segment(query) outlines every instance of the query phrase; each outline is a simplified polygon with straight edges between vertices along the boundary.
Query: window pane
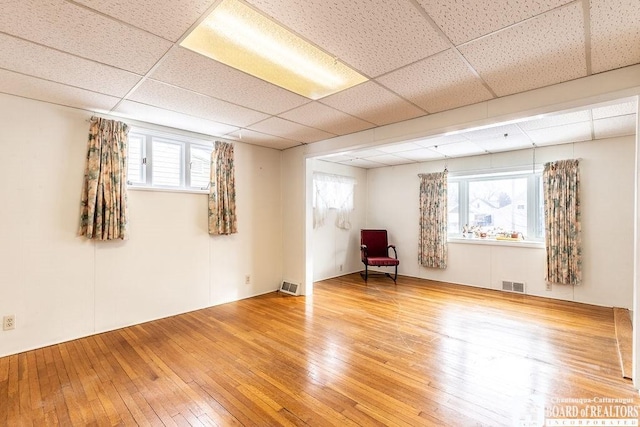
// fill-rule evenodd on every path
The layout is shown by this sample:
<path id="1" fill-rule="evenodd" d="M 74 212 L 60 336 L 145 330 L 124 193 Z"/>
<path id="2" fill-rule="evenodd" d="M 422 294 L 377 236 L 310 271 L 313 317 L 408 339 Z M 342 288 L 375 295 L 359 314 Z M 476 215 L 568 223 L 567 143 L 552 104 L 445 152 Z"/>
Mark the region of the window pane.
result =
<path id="1" fill-rule="evenodd" d="M 460 222 L 459 218 L 460 214 L 459 197 L 459 182 L 450 182 L 447 189 L 448 195 L 448 200 L 447 204 L 448 210 L 448 216 L 447 220 L 448 224 L 448 233 L 452 233 L 455 234 L 460 233 Z"/>
<path id="2" fill-rule="evenodd" d="M 514 178 L 512 179 L 501 179 L 469 182 L 469 225 L 478 226 L 488 231 L 503 232 L 519 232 L 526 236 L 527 230 L 527 178 Z"/>
<path id="3" fill-rule="evenodd" d="M 179 187 L 181 183 L 182 144 L 159 140 L 154 138 L 153 141 L 153 158 L 152 167 L 153 185 Z"/>
<path id="4" fill-rule="evenodd" d="M 128 181 L 135 184 L 140 184 L 145 182 L 145 178 L 143 161 L 144 155 L 144 136 L 130 133 L 128 137 L 128 157 L 127 161 L 128 165 L 127 176 Z"/>
<path id="5" fill-rule="evenodd" d="M 206 147 L 199 147 L 192 145 L 190 151 L 190 182 L 191 187 L 206 188 L 209 184 L 210 179 L 211 149 L 207 149 Z"/>

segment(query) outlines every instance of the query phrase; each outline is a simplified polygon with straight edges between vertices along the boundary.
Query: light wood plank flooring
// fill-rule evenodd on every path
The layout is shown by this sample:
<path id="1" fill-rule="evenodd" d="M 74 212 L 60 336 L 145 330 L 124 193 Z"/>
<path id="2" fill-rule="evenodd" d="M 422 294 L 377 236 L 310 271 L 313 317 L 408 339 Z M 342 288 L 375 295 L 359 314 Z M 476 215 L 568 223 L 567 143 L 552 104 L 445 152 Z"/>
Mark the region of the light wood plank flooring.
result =
<path id="1" fill-rule="evenodd" d="M 612 309 L 400 277 L 396 287 L 390 279 L 372 278 L 366 286 L 357 274 L 316 283 L 314 297 L 291 297 L 275 293 L 110 332 L 0 359 L 0 425 L 302 425 L 493 426 L 542 425 L 546 408 L 565 398 L 627 398 L 640 405 L 630 381 L 622 378 L 618 361 Z"/>

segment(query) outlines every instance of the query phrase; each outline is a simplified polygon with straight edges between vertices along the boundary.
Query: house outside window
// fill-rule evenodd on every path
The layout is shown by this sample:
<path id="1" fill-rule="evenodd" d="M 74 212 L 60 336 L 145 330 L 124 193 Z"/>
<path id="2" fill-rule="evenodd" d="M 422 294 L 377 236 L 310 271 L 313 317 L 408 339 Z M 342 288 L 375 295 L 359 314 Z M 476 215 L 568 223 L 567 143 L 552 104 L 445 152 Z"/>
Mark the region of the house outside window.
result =
<path id="1" fill-rule="evenodd" d="M 450 176 L 448 184 L 448 232 L 450 237 L 473 236 L 492 237 L 515 234 L 528 240 L 540 241 L 544 238 L 541 172 L 529 170 L 527 171 L 514 171 L 495 173 Z"/>

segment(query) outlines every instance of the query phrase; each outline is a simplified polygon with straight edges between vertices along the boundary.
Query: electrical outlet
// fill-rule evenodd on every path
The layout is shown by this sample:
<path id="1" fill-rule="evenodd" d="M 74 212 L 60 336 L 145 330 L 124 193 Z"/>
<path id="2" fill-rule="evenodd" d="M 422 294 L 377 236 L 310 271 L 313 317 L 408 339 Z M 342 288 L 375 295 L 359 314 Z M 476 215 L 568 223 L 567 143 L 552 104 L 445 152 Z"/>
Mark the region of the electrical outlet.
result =
<path id="1" fill-rule="evenodd" d="M 552 284 L 550 283 L 546 283 L 546 291 L 552 291 Z"/>
<path id="2" fill-rule="evenodd" d="M 251 277 L 250 275 L 246 275 L 245 278 L 245 284 L 247 284 L 247 285 L 251 283 Z"/>
<path id="3" fill-rule="evenodd" d="M 339 266 L 339 271 L 342 272 L 343 270 L 343 266 L 341 263 Z"/>
<path id="4" fill-rule="evenodd" d="M 15 315 L 11 314 L 13 315 L 8 315 L 3 317 L 3 330 L 5 331 L 15 329 Z"/>

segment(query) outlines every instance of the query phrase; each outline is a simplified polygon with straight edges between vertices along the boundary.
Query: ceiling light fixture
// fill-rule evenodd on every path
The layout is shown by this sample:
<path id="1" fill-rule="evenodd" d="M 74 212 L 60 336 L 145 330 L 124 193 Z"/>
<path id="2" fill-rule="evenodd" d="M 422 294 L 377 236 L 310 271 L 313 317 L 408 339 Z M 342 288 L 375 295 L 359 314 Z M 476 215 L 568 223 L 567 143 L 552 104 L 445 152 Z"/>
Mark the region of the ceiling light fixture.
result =
<path id="1" fill-rule="evenodd" d="M 248 6 L 236 0 L 224 0 L 182 41 L 181 46 L 306 97 L 315 100 L 364 82 L 368 79 L 341 62 L 336 57 L 329 55 Z"/>

